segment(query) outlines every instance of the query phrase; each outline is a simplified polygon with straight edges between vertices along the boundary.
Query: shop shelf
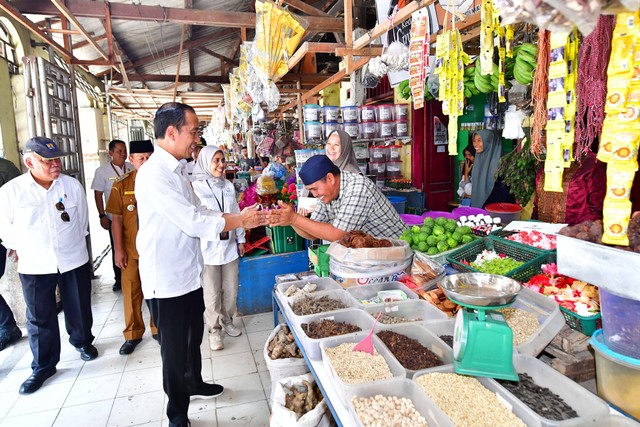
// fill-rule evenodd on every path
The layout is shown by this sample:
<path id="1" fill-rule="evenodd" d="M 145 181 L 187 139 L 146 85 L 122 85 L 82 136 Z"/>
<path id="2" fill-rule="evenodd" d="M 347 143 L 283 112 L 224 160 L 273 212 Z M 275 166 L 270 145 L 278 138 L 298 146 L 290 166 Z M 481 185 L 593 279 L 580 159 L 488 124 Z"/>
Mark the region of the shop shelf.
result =
<path id="1" fill-rule="evenodd" d="M 414 382 L 406 379 L 396 380 L 382 381 L 368 385 L 353 387 L 347 394 L 347 402 L 349 413 L 355 426 L 362 427 L 363 425 L 355 411 L 352 401 L 353 397 L 372 397 L 378 395 L 393 397 L 406 398 L 410 399 L 416 409 L 426 420 L 429 426 L 452 426 L 451 422 L 446 416 L 435 404 L 432 400 L 427 397 L 418 385 Z"/>
<path id="2" fill-rule="evenodd" d="M 308 337 L 301 325 L 321 321 L 325 319 L 332 320 L 336 322 L 342 322 L 358 326 L 363 331 L 369 332 L 373 326 L 374 319 L 361 309 L 354 308 L 352 309 L 347 309 L 330 313 L 322 313 L 311 315 L 301 317 L 299 321 L 299 327 L 296 332 L 305 351 L 308 357 L 314 360 L 321 360 L 320 342 L 334 337 L 316 339 Z M 355 333 L 345 334 L 339 336 L 345 336 L 354 334 Z"/>
<path id="3" fill-rule="evenodd" d="M 408 337 L 416 340 L 422 345 L 434 353 L 445 365 L 453 363 L 452 355 L 452 351 L 450 347 L 436 335 L 431 332 L 424 324 L 411 323 L 403 324 L 389 325 L 378 323 L 376 326 L 376 334 L 384 330 L 388 330 Z M 412 378 L 416 371 L 403 366 L 406 372 L 407 378 Z"/>
<path id="4" fill-rule="evenodd" d="M 526 247 L 525 245 L 515 245 L 511 242 L 504 239 L 493 237 L 485 237 L 468 244 L 447 256 L 447 261 L 457 270 L 463 272 L 478 272 L 478 270 L 468 265 L 462 263 L 462 261 L 473 262 L 477 256 L 485 250 L 493 250 L 498 253 L 504 254 L 514 259 L 526 263 L 519 267 L 506 273 L 505 276 L 510 277 L 517 275 L 519 271 L 528 268 L 530 262 L 544 254 L 538 249 Z"/>
<path id="5" fill-rule="evenodd" d="M 401 282 L 393 281 L 394 282 L 389 282 L 370 284 L 347 288 L 347 290 L 360 304 L 365 306 L 382 305 L 383 303 L 378 304 L 370 303 L 364 303 L 361 301 L 373 298 L 381 291 L 399 290 L 404 292 L 409 300 L 416 300 L 419 298 L 417 294 Z"/>
<path id="6" fill-rule="evenodd" d="M 369 386 L 383 380 L 371 381 L 355 384 L 346 383 L 339 377 L 326 353 L 326 348 L 333 348 L 345 343 L 353 343 L 354 345 L 363 339 L 368 335 L 369 331 L 364 331 L 353 334 L 324 339 L 320 344 L 323 365 L 340 398 L 345 401 L 348 393 L 359 385 L 365 385 Z M 372 336 L 374 348 L 385 360 L 389 368 L 394 379 L 401 379 L 405 378 L 405 370 L 376 336 Z"/>

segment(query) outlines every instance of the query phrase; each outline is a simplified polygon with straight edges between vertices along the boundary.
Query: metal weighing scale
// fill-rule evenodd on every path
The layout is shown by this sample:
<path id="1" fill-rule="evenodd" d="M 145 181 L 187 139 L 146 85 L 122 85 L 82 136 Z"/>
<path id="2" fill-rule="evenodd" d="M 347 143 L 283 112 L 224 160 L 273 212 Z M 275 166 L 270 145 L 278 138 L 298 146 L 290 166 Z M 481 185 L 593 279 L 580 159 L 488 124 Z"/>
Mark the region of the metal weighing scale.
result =
<path id="1" fill-rule="evenodd" d="M 445 277 L 440 284 L 448 298 L 463 307 L 456 316 L 453 339 L 453 347 L 454 371 L 460 374 L 518 381 L 518 376 L 513 365 L 513 333 L 501 314 L 495 310 L 507 307 L 512 304 L 521 288 L 520 282 L 503 276 L 480 273 L 462 273 Z"/>

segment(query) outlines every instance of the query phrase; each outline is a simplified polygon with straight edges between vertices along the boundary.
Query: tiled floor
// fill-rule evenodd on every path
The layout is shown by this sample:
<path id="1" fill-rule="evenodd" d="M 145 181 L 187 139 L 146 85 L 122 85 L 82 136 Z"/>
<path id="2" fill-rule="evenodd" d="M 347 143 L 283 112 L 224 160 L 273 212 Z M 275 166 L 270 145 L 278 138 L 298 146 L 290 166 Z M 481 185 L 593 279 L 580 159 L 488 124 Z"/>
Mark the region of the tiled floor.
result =
<path id="1" fill-rule="evenodd" d="M 18 394 L 19 385 L 30 375 L 31 354 L 26 337 L 0 353 L 0 427 L 32 427 L 166 426 L 166 397 L 162 389 L 161 359 L 158 345 L 147 330 L 142 342 L 130 356 L 120 356 L 118 351 L 122 343 L 123 313 L 121 293 L 114 293 L 111 289 L 112 280 L 96 279 L 93 284 L 92 306 L 93 310 L 95 343 L 100 353 L 98 359 L 84 363 L 69 342 L 65 331 L 62 336 L 61 362 L 57 366 L 58 372 L 35 394 L 23 396 Z M 225 393 L 217 400 L 193 400 L 190 405 L 189 416 L 193 426 L 268 426 L 270 412 L 268 402 L 271 387 L 269 373 L 263 358 L 263 345 L 273 328 L 272 313 L 237 318 L 235 323 L 244 332 L 239 338 L 224 337 L 225 350 L 213 352 L 208 348 L 208 339 L 204 337 L 202 346 L 203 374 L 205 381 L 214 381 L 225 386 Z M 59 314 L 61 330 L 64 331 L 63 314 Z"/>

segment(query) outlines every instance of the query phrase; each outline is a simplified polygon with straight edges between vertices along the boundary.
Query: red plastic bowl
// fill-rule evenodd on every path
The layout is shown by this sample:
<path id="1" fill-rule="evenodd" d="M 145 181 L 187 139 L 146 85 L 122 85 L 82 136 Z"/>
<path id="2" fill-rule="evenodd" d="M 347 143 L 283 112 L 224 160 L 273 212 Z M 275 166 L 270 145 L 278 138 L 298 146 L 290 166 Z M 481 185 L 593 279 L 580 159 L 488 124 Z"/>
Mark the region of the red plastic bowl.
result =
<path id="1" fill-rule="evenodd" d="M 494 203 L 487 205 L 483 208 L 489 212 L 500 213 L 516 213 L 520 212 L 523 208 L 519 205 L 510 203 Z"/>

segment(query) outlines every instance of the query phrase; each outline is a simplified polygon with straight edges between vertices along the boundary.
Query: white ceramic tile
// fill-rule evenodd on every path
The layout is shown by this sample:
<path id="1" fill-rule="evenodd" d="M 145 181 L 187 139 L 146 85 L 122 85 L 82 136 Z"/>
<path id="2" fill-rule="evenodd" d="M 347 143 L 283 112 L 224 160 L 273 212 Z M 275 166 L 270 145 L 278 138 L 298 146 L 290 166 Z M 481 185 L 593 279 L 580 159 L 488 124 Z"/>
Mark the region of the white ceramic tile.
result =
<path id="1" fill-rule="evenodd" d="M 61 408 L 63 403 L 68 395 L 73 383 L 67 382 L 56 384 L 50 384 L 46 381 L 41 388 L 33 394 L 27 395 L 21 395 L 10 410 L 6 417 L 12 417 Z"/>
<path id="2" fill-rule="evenodd" d="M 130 371 L 134 370 L 158 367 L 162 367 L 162 360 L 159 347 L 145 350 L 140 348 L 142 342 L 132 354 L 125 357 L 121 356 L 120 357 L 126 360 L 125 371 Z"/>
<path id="3" fill-rule="evenodd" d="M 269 426 L 269 420 L 270 412 L 266 401 L 262 400 L 263 401 L 248 404 L 236 405 L 218 409 L 217 414 L 218 422 L 220 426 L 254 427 L 265 427 Z"/>
<path id="4" fill-rule="evenodd" d="M 252 352 L 254 359 L 258 372 L 268 371 L 268 367 L 265 360 L 264 355 L 264 349 L 258 349 L 260 350 L 256 350 L 252 351 Z"/>
<path id="5" fill-rule="evenodd" d="M 274 329 L 273 322 L 273 313 L 269 312 L 269 313 L 258 314 L 258 315 L 243 316 L 242 319 L 247 333 L 251 333 L 255 332 L 266 331 L 266 330 L 271 331 Z"/>
<path id="6" fill-rule="evenodd" d="M 240 353 L 225 355 L 212 359 L 213 363 L 213 369 L 214 377 L 218 382 L 222 379 L 227 378 L 254 373 L 258 372 L 257 371 L 253 356 L 251 352 L 244 352 Z"/>
<path id="7" fill-rule="evenodd" d="M 104 338 L 117 337 L 121 338 L 122 342 L 124 342 L 123 332 L 124 326 L 124 322 L 114 322 L 112 323 L 106 323 L 100 332 L 98 336 L 100 339 Z"/>
<path id="8" fill-rule="evenodd" d="M 6 418 L 0 423 L 0 427 L 48 427 L 52 426 L 58 413 L 57 409 L 40 412 L 13 417 Z"/>
<path id="9" fill-rule="evenodd" d="M 212 364 L 212 359 L 203 359 L 202 361 L 202 365 L 201 374 L 204 382 L 213 382 L 214 378 L 214 374 Z"/>
<path id="10" fill-rule="evenodd" d="M 217 406 L 216 399 L 192 399 L 189 405 L 188 416 L 191 421 L 193 421 L 195 415 L 201 413 L 201 412 L 214 411 Z M 166 414 L 166 407 L 165 412 Z"/>
<path id="11" fill-rule="evenodd" d="M 106 426 L 113 404 L 113 399 L 109 399 L 80 405 L 62 408 L 55 421 L 54 427 L 82 427 L 90 425 L 93 427 Z"/>
<path id="12" fill-rule="evenodd" d="M 270 406 L 271 390 L 271 386 L 272 386 L 270 374 L 268 371 L 262 371 L 264 372 L 259 372 L 259 376 L 261 381 L 267 402 Z"/>
<path id="13" fill-rule="evenodd" d="M 14 391 L 0 393 L 0 420 L 5 417 L 13 405 L 17 400 L 19 396 L 17 389 Z"/>
<path id="14" fill-rule="evenodd" d="M 136 348 L 136 352 L 140 350 L 155 350 L 160 355 L 160 346 L 158 342 L 153 339 L 150 331 L 148 327 L 143 336 L 142 341 Z"/>
<path id="15" fill-rule="evenodd" d="M 250 351 L 251 348 L 246 333 L 238 337 L 232 337 L 224 336 L 223 339 L 224 349 L 220 351 L 211 351 L 211 358 L 214 359 L 218 357 L 239 353 Z M 208 346 L 208 340 L 207 343 Z"/>
<path id="16" fill-rule="evenodd" d="M 64 408 L 94 402 L 115 398 L 121 379 L 121 374 L 115 374 L 77 380 L 74 384 L 64 404 Z"/>
<path id="17" fill-rule="evenodd" d="M 13 368 L 14 369 L 22 369 L 31 368 L 31 364 L 33 360 L 33 356 L 30 350 L 30 348 L 18 361 Z M 2 364 L 0 364 L 0 366 L 5 366 Z"/>
<path id="18" fill-rule="evenodd" d="M 124 339 L 121 335 L 117 337 L 102 338 L 102 337 L 97 338 L 94 344 L 98 350 L 101 356 L 108 356 L 119 355 L 119 349 L 124 341 Z"/>
<path id="19" fill-rule="evenodd" d="M 61 361 L 56 365 L 57 370 L 56 374 L 46 382 L 50 384 L 55 384 L 70 381 L 75 381 L 85 362 L 78 358 L 78 360 Z"/>
<path id="20" fill-rule="evenodd" d="M 116 302 L 115 300 L 108 300 L 106 301 L 102 301 L 94 303 L 92 301 L 92 313 L 107 312 L 111 312 Z"/>
<path id="21" fill-rule="evenodd" d="M 123 373 L 127 358 L 116 354 L 116 356 L 100 356 L 92 361 L 85 363 L 82 368 L 78 376 L 78 379 L 83 379 L 100 376 Z M 104 346 L 99 345 L 100 349 L 104 349 Z"/>
<path id="22" fill-rule="evenodd" d="M 262 388 L 262 384 L 257 373 L 245 375 L 225 379 L 219 383 L 225 387 L 224 394 L 218 398 L 216 403 L 218 408 L 266 400 Z"/>
<path id="23" fill-rule="evenodd" d="M 72 361 L 83 360 L 80 358 L 80 354 L 75 347 L 71 345 L 68 341 L 68 337 L 66 338 L 61 338 L 61 345 L 60 360 L 61 362 Z"/>
<path id="24" fill-rule="evenodd" d="M 147 392 L 158 391 L 162 391 L 162 369 L 158 367 L 154 368 L 150 368 L 125 372 L 122 375 L 117 394 L 118 397 L 129 396 Z"/>
<path id="25" fill-rule="evenodd" d="M 194 413 L 193 414 L 190 409 L 189 415 L 189 419 L 192 427 L 218 427 L 216 411 L 212 410 Z"/>
<path id="26" fill-rule="evenodd" d="M 20 386 L 32 373 L 32 368 L 24 368 L 22 369 L 14 369 L 5 377 L 0 381 L 0 393 L 12 391 L 16 392 L 19 390 Z"/>
<path id="27" fill-rule="evenodd" d="M 251 349 L 254 350 L 259 350 L 264 348 L 265 343 L 273 330 L 267 330 L 265 331 L 260 331 L 247 334 Z"/>
<path id="28" fill-rule="evenodd" d="M 158 424 L 162 418 L 161 412 L 163 403 L 164 392 L 159 391 L 146 393 L 123 397 L 116 398 L 114 402 L 113 407 L 107 425 L 111 427 L 122 426 L 130 426 L 158 421 Z"/>
<path id="29" fill-rule="evenodd" d="M 154 421 L 150 422 L 141 424 L 137 424 L 134 426 L 131 427 L 160 427 L 163 425 L 161 421 Z M 167 420 L 167 424 L 168 426 L 168 422 Z"/>

